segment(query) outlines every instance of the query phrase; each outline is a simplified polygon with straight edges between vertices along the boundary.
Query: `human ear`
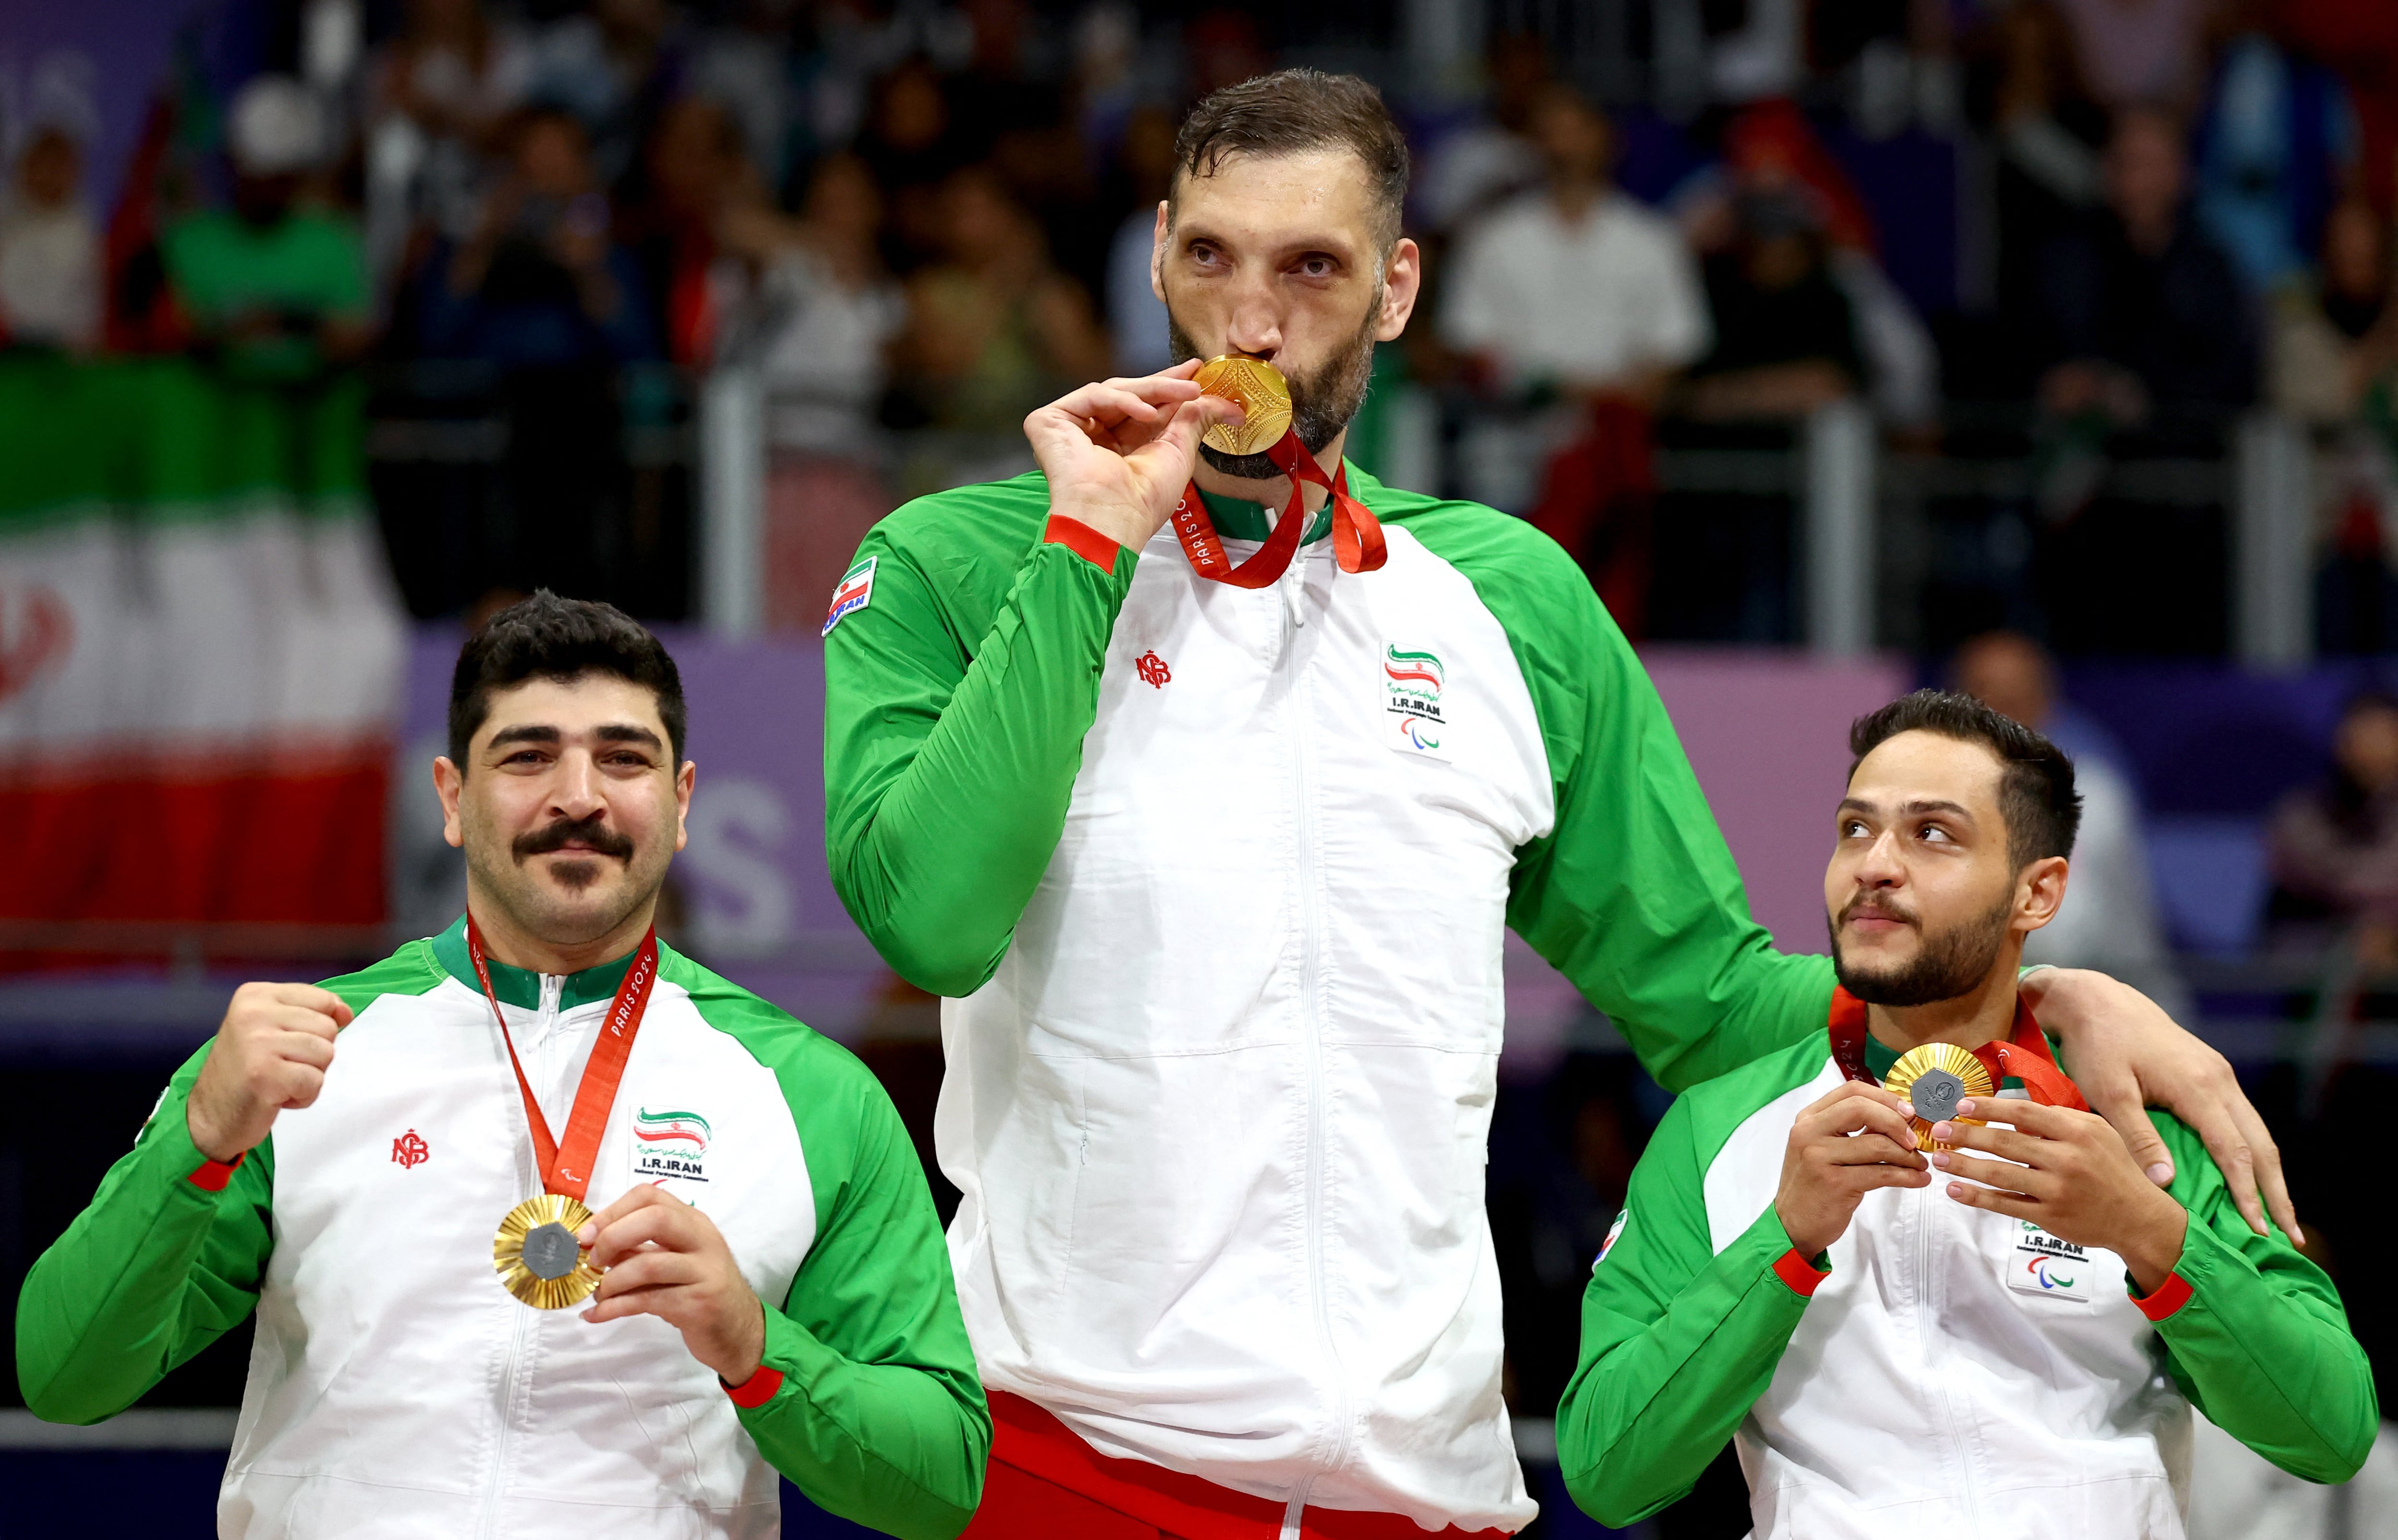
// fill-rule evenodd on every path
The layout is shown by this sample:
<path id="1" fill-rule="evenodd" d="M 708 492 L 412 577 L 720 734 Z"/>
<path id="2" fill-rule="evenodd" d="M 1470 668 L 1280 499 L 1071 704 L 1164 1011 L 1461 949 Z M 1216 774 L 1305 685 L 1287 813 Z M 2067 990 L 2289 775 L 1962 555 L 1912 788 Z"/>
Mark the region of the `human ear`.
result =
<path id="1" fill-rule="evenodd" d="M 1169 205 L 1165 200 L 1161 200 L 1156 209 L 1152 238 L 1152 248 L 1150 274 L 1153 296 L 1162 303 L 1166 302 L 1163 281 L 1162 267 L 1170 228 Z"/>
<path id="2" fill-rule="evenodd" d="M 1385 264 L 1381 312 L 1377 319 L 1376 341 L 1385 342 L 1396 340 L 1404 331 L 1421 290 L 1422 274 L 1421 251 L 1416 242 L 1404 236 L 1394 244 Z"/>
<path id="3" fill-rule="evenodd" d="M 463 827 L 460 810 L 460 801 L 463 792 L 463 772 L 446 755 L 435 758 L 432 767 L 433 783 L 443 812 L 443 838 L 452 848 L 463 848 Z"/>
<path id="4" fill-rule="evenodd" d="M 2054 917 L 2066 892 L 2068 863 L 2065 857 L 2048 857 L 2028 864 L 2018 876 L 2014 924 L 2026 932 L 2041 928 Z"/>

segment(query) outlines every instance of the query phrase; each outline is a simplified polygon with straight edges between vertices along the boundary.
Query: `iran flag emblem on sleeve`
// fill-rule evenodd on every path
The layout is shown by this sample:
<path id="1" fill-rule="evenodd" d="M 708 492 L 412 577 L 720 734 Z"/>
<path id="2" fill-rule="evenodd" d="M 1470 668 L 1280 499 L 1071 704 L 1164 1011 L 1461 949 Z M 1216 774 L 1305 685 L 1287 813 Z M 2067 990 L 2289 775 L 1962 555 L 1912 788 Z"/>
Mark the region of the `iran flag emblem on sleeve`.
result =
<path id="1" fill-rule="evenodd" d="M 869 606 L 877 561 L 877 556 L 869 556 L 850 569 L 837 586 L 820 636 L 827 636 L 850 612 Z"/>

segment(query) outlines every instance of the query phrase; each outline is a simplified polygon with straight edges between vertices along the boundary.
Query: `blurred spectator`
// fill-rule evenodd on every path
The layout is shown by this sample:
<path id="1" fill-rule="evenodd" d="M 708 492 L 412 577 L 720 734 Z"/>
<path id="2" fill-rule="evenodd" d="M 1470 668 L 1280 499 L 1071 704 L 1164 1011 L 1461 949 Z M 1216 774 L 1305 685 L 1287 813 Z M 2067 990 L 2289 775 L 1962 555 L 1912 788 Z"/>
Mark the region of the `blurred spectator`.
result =
<path id="1" fill-rule="evenodd" d="M 1444 341 L 1476 359 L 1480 372 L 1516 397 L 1564 396 L 1570 421 L 1560 426 L 1568 443 L 1552 459 L 1532 520 L 1580 559 L 1621 626 L 1640 636 L 1650 563 L 1649 516 L 1654 493 L 1650 412 L 1674 375 L 1707 351 L 1710 328 L 1698 269 L 1676 225 L 1618 192 L 1610 181 L 1611 134 L 1604 114 L 1567 87 L 1544 88 L 1527 122 L 1547 168 L 1547 185 L 1462 228 L 1439 320 Z"/>
<path id="2" fill-rule="evenodd" d="M 2103 199 L 2102 150 L 2109 126 L 2106 112 L 2089 99 L 2081 84 L 2070 33 L 2051 0 L 2021 0 L 2001 9 L 1995 27 L 2000 66 L 1990 114 L 1999 166 L 1994 193 L 1998 248 L 1997 301 L 2002 313 L 2020 315 L 2032 308 L 2039 256 L 2049 241 L 2077 226 Z"/>
<path id="3" fill-rule="evenodd" d="M 228 114 L 227 137 L 234 175 L 232 208 L 196 213 L 168 227 L 160 242 L 164 270 L 173 302 L 194 344 L 237 378 L 280 382 L 305 380 L 362 352 L 371 337 L 370 301 L 359 239 L 350 225 L 332 215 L 298 206 L 303 178 L 322 158 L 327 135 L 316 98 L 295 79 L 270 75 L 254 78 L 237 94 Z"/>
<path id="4" fill-rule="evenodd" d="M 2074 37 L 2081 76 L 2099 104 L 2111 109 L 2168 106 L 2188 110 L 2200 84 L 2206 28 L 2216 0 L 2056 0 Z"/>
<path id="5" fill-rule="evenodd" d="M 1578 395 L 1621 397 L 1647 407 L 1658 398 L 1671 376 L 1706 353 L 1712 337 L 1697 265 L 1676 225 L 1617 191 L 1610 178 L 1613 144 L 1609 121 L 1599 110 L 1567 87 L 1549 87 L 1542 93 L 1527 122 L 1548 174 L 1544 190 L 1520 197 L 1462 229 L 1447 283 L 1439 328 L 1448 345 L 1477 357 L 1513 391 L 1550 387 Z"/>
<path id="6" fill-rule="evenodd" d="M 1724 128 L 1724 157 L 1719 167 L 1691 180 L 1680 197 L 1681 216 L 1694 247 L 1709 259 L 1711 301 L 1724 277 L 1745 264 L 1728 261 L 1754 243 L 1753 219 L 1814 231 L 1814 262 L 1845 303 L 1847 348 L 1852 362 L 1847 389 L 1869 394 L 1886 422 L 1914 431 L 1930 431 L 1939 409 L 1938 360 L 1929 331 L 1879 265 L 1878 231 L 1861 191 L 1792 102 L 1776 100 L 1758 103 L 1741 112 Z M 1695 415 L 1725 418 L 1804 415 L 1801 409 L 1716 411 L 1705 403 L 1692 408 Z M 1718 348 L 1723 347 L 1727 315 L 1716 310 Z M 1807 308 L 1773 307 L 1785 324 Z"/>
<path id="7" fill-rule="evenodd" d="M 807 138 L 809 126 L 800 121 L 802 102 L 792 49 L 795 30 L 807 24 L 802 0 L 736 0 L 731 10 L 731 24 L 709 29 L 696 43 L 682 87 L 688 92 L 718 103 L 735 127 L 744 158 L 756 168 L 766 188 L 780 190 L 792 170 L 794 140 Z"/>
<path id="8" fill-rule="evenodd" d="M 102 260 L 100 233 L 81 194 L 83 169 L 80 145 L 64 126 L 36 126 L 17 159 L 11 182 L 0 195 L 0 342 L 87 352 L 99 344 L 101 317 Z"/>
<path id="9" fill-rule="evenodd" d="M 952 137 L 951 113 L 938 77 L 927 60 L 911 57 L 876 83 L 864 129 L 855 148 L 888 202 L 893 259 L 905 269 L 936 258 L 943 245 L 939 185 L 965 159 Z"/>
<path id="10" fill-rule="evenodd" d="M 1492 38 L 1483 65 L 1489 82 L 1488 116 L 1452 131 L 1428 155 L 1415 200 L 1428 229 L 1446 234 L 1536 184 L 1543 176 L 1543 158 L 1530 128 L 1535 104 L 1551 74 L 1544 45 L 1535 33 L 1510 32 Z"/>
<path id="11" fill-rule="evenodd" d="M 664 353 L 684 368 L 704 368 L 711 359 L 721 319 L 747 287 L 746 275 L 728 265 L 719 248 L 719 223 L 731 208 L 766 204 L 763 182 L 745 155 L 738 125 L 713 100 L 687 96 L 667 106 L 659 117 L 638 173 L 617 199 L 616 233 L 645 275 L 644 310 L 661 322 Z"/>
<path id="12" fill-rule="evenodd" d="M 1734 233 L 1731 248 L 1706 260 L 1706 290 L 1714 323 L 1715 345 L 1694 369 L 1682 408 L 1695 419 L 1714 422 L 1800 418 L 1831 402 L 1854 394 L 1864 385 L 1865 370 L 1850 301 L 1830 275 L 1822 224 L 1807 200 L 1795 189 L 1745 193 L 1733 204 Z"/>
<path id="13" fill-rule="evenodd" d="M 2277 946 L 2319 948 L 2352 926 L 2358 933 L 2360 955 L 2369 963 L 2385 967 L 2398 964 L 2398 699 L 2369 690 L 2350 701 L 2335 731 L 2331 774 L 2324 783 L 2291 794 L 2274 810 L 2268 830 L 2269 863 L 2275 886 L 2269 910 Z"/>
<path id="14" fill-rule="evenodd" d="M 562 111 L 538 107 L 520 114 L 506 135 L 507 170 L 490 191 L 474 235 L 427 272 L 432 297 L 424 308 L 426 351 L 437 356 L 481 359 L 507 368 L 574 369 L 649 355 L 653 332 L 641 307 L 642 275 L 629 253 L 611 239 L 611 212 L 590 160 L 588 138 L 577 118 Z"/>
<path id="15" fill-rule="evenodd" d="M 976 167 L 953 174 L 942 186 L 939 202 L 944 261 L 917 273 L 909 283 L 909 321 L 900 343 L 902 381 L 916 410 L 929 426 L 999 435 L 1017 433 L 1023 416 L 1073 384 L 1107 374 L 1110 346 L 1084 292 L 1051 265 L 1040 230 L 990 169 Z"/>
<path id="16" fill-rule="evenodd" d="M 818 630 L 829 596 L 866 532 L 892 505 L 880 472 L 875 410 L 887 381 L 885 350 L 906 323 L 906 298 L 882 267 L 875 240 L 882 212 L 877 191 L 859 161 L 838 154 L 820 161 L 797 221 L 752 207 L 728 212 L 721 228 L 724 245 L 754 263 L 760 275 L 745 322 L 767 393 L 770 464 L 767 495 L 767 623 L 776 630 Z"/>
<path id="17" fill-rule="evenodd" d="M 2241 29 L 2223 50 L 2195 141 L 2195 206 L 2199 219 L 2253 289 L 2260 292 L 2307 275 L 2313 239 L 2343 183 L 2351 180 L 2357 132 L 2345 90 L 2331 71 L 2291 56 L 2264 31 L 2256 0 L 2249 0 L 2241 16 Z"/>
<path id="18" fill-rule="evenodd" d="M 500 123 L 520 103 L 535 63 L 531 47 L 522 33 L 487 19 L 477 0 L 409 0 L 400 31 L 377 53 L 368 80 L 366 182 L 369 248 L 378 275 L 394 273 L 411 232 L 420 219 L 453 240 L 470 236 L 480 208 L 487 154 Z"/>
<path id="19" fill-rule="evenodd" d="M 1953 665 L 1954 687 L 2055 742 L 2072 757 L 2083 803 L 2079 837 L 2071 852 L 2067 899 L 2054 919 L 2028 941 L 2025 960 L 2101 970 L 2143 990 L 2173 1014 L 2185 1014 L 2189 995 L 2176 971 L 2159 917 L 2138 793 L 2122 768 L 2106 752 L 2092 752 L 2075 714 L 2058 701 L 2053 663 L 2040 645 L 2020 634 L 1997 631 L 1975 638 L 1960 649 Z"/>
<path id="20" fill-rule="evenodd" d="M 1138 108 L 1127 121 L 1119 156 L 1134 204 L 1112 237 L 1106 273 L 1106 296 L 1116 372 L 1127 376 L 1153 373 L 1172 364 L 1166 311 L 1152 282 L 1153 243 L 1159 206 L 1166 195 L 1174 169 L 1175 119 L 1161 107 Z"/>
<path id="21" fill-rule="evenodd" d="M 667 0 L 594 0 L 588 14 L 572 14 L 551 23 L 536 39 L 534 74 L 526 99 L 564 107 L 581 120 L 589 137 L 589 155 L 600 185 L 612 186 L 631 169 L 641 146 L 649 141 L 657 115 L 680 88 L 684 41 L 676 32 Z"/>
<path id="22" fill-rule="evenodd" d="M 2057 424 L 2067 446 L 2054 454 L 2041 502 L 2053 519 L 2069 516 L 2094 492 L 2104 463 L 2102 445 L 2111 431 L 2151 424 L 2157 409 L 2225 411 L 2253 400 L 2257 382 L 2252 307 L 2228 259 L 2189 214 L 2188 165 L 2181 134 L 2171 117 L 2140 108 L 2119 114 L 2105 159 L 2107 209 L 2081 229 L 2053 241 L 2041 255 L 2038 290 L 2052 364 L 2039 385 L 2040 406 Z"/>
<path id="23" fill-rule="evenodd" d="M 424 347 L 432 356 L 479 361 L 493 371 L 509 430 L 500 475 L 508 516 L 498 531 L 500 583 L 518 589 L 546 586 L 574 595 L 595 593 L 608 552 L 600 550 L 622 487 L 622 440 L 615 366 L 653 354 L 653 324 L 644 313 L 642 273 L 629 253 L 611 239 L 609 208 L 598 186 L 586 133 L 575 117 L 557 109 L 527 109 L 505 134 L 509 164 L 491 192 L 476 234 L 454 250 L 443 246 L 425 271 L 420 311 Z"/>
<path id="24" fill-rule="evenodd" d="M 2289 287 L 2277 296 L 2270 341 L 2270 398 L 2275 408 L 2309 422 L 2327 426 L 2348 421 L 2359 411 L 2370 387 L 2386 381 L 2398 355 L 2398 320 L 2391 314 L 2392 261 L 2389 228 L 2366 203 L 2352 200 L 2335 205 L 2324 221 L 2318 284 Z"/>

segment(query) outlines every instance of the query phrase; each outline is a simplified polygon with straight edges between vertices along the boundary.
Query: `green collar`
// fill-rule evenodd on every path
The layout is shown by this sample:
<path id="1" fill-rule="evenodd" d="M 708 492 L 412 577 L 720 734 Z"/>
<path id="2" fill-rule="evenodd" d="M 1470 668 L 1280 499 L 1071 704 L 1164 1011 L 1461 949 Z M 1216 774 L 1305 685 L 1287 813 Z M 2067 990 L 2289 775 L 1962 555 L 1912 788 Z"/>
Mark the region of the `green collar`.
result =
<path id="1" fill-rule="evenodd" d="M 559 1008 L 562 1011 L 613 998 L 635 954 L 629 954 L 565 977 Z M 502 1003 L 528 1010 L 539 1009 L 543 975 L 487 957 L 493 993 Z M 463 914 L 453 925 L 431 942 L 437 959 L 452 977 L 478 994 L 482 990 L 465 942 L 465 917 Z"/>
<path id="2" fill-rule="evenodd" d="M 1255 542 L 1265 542 L 1273 529 L 1265 507 L 1256 502 L 1211 493 L 1203 489 L 1200 495 L 1220 537 Z M 1332 502 L 1328 498 L 1305 532 L 1303 543 L 1313 543 L 1327 537 L 1331 528 Z M 1349 471 L 1353 496 L 1356 495 L 1356 475 L 1353 466 Z"/>

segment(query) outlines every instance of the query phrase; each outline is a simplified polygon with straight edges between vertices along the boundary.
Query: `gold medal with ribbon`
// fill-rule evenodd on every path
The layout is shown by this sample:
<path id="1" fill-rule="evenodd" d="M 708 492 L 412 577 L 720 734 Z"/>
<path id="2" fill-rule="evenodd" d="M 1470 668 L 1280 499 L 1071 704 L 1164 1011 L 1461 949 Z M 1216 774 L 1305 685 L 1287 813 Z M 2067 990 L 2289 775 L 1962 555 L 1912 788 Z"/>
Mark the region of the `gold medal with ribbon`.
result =
<path id="1" fill-rule="evenodd" d="M 563 1308 L 587 1298 L 602 1279 L 576 1234 L 593 1216 L 585 1203 L 594 1160 L 658 971 L 658 946 L 653 929 L 646 934 L 618 988 L 578 1083 L 563 1142 L 554 1138 L 523 1070 L 495 994 L 478 930 L 470 914 L 466 930 L 467 950 L 496 1021 L 519 1089 L 545 1191 L 516 1205 L 501 1222 L 492 1244 L 493 1265 L 504 1287 L 523 1303 L 540 1309 Z"/>
<path id="2" fill-rule="evenodd" d="M 2003 1078 L 2019 1078 L 2030 1098 L 2039 1104 L 2089 1111 L 2082 1094 L 2056 1064 L 2029 1008 L 2018 996 L 2009 1038 L 1973 1049 L 1947 1043 L 1921 1044 L 1901 1055 L 1879 1084 L 1910 1103 L 1910 1125 L 1919 1151 L 1929 1153 L 1954 1147 L 1931 1136 L 1933 1125 L 1941 1121 L 1976 1126 L 1989 1119 L 1956 1116 L 1960 1101 L 1994 1097 Z M 1865 1062 L 1867 1005 L 1844 988 L 1835 987 L 1829 1013 L 1829 1036 L 1833 1060 L 1847 1079 L 1877 1083 Z"/>
<path id="3" fill-rule="evenodd" d="M 1292 483 L 1291 499 L 1260 548 L 1238 567 L 1230 562 L 1194 479 L 1176 505 L 1170 521 L 1194 571 L 1206 579 L 1249 590 L 1266 587 L 1284 574 L 1298 550 L 1309 519 L 1305 506 L 1305 484 L 1320 486 L 1330 495 L 1334 553 L 1342 570 L 1354 573 L 1379 569 L 1388 558 L 1380 521 L 1348 491 L 1344 463 L 1328 476 L 1292 429 L 1292 399 L 1287 380 L 1271 361 L 1244 355 L 1223 355 L 1206 361 L 1192 378 L 1203 393 L 1236 402 L 1246 414 L 1241 424 L 1215 423 L 1203 436 L 1203 443 L 1229 455 L 1264 454 Z"/>

